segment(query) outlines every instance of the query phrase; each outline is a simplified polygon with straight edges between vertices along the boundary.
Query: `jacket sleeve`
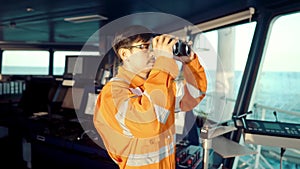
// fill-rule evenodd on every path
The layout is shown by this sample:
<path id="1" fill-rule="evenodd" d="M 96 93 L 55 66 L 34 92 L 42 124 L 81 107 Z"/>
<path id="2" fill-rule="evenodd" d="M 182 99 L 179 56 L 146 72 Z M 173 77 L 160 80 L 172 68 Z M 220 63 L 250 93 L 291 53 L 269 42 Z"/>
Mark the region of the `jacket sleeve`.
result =
<path id="1" fill-rule="evenodd" d="M 207 80 L 204 68 L 200 63 L 196 54 L 194 55 L 196 55 L 193 60 L 189 63 L 187 64 L 183 64 L 183 74 L 184 80 L 182 81 L 177 81 L 176 84 L 176 103 L 175 108 L 176 106 L 176 111 L 189 111 L 199 104 L 204 97 L 207 89 Z"/>

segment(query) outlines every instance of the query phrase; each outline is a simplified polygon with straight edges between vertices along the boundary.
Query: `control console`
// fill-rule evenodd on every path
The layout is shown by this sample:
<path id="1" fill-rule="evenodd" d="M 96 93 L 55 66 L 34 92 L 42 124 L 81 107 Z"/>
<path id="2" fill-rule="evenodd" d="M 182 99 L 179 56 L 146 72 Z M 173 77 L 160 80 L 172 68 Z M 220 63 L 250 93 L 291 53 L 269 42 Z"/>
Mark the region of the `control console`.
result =
<path id="1" fill-rule="evenodd" d="M 264 121 L 256 120 L 250 120 L 246 119 L 245 122 L 246 126 L 245 129 L 245 133 L 249 133 L 266 135 L 275 136 L 285 137 L 296 138 L 300 138 L 300 124 L 287 123 L 279 122 Z"/>
<path id="2" fill-rule="evenodd" d="M 244 138 L 246 143 L 263 145 L 270 146 L 282 147 L 287 148 L 291 148 L 300 149 L 300 124 L 291 123 L 277 122 L 266 121 L 256 120 L 245 119 L 244 122 L 245 122 L 244 127 Z"/>
<path id="3" fill-rule="evenodd" d="M 179 143 L 177 144 L 176 145 L 176 169 L 201 169 L 202 167 L 202 148 L 201 146 L 189 145 L 183 143 Z"/>

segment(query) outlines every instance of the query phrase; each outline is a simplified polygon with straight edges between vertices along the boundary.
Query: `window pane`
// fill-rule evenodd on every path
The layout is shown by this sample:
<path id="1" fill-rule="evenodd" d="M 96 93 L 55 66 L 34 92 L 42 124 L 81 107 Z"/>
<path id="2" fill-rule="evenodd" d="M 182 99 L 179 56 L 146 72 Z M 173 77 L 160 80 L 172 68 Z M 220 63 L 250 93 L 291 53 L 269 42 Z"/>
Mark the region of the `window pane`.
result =
<path id="1" fill-rule="evenodd" d="M 250 48 L 255 28 L 257 22 L 253 22 L 240 25 L 234 26 L 199 34 L 194 41 L 194 49 L 200 58 L 201 63 L 205 66 L 208 82 L 207 97 L 193 110 L 197 113 L 203 112 L 209 114 L 209 118 L 217 122 L 223 122 L 231 119 L 234 106 L 240 85 L 246 62 Z"/>
<path id="2" fill-rule="evenodd" d="M 262 62 L 256 85 L 254 96 L 252 100 L 257 112 L 255 114 L 261 114 L 261 112 L 267 111 L 260 117 L 255 118 L 263 118 L 270 121 L 275 121 L 274 111 L 278 112 L 277 114 L 278 120 L 285 122 L 299 122 L 300 112 L 300 99 L 299 101 L 300 93 L 300 69 L 299 62 L 300 50 L 298 42 L 300 38 L 300 13 L 296 13 L 279 17 L 274 23 L 272 29 L 269 39 L 268 45 L 265 50 L 266 50 L 263 62 Z"/>
<path id="3" fill-rule="evenodd" d="M 65 62 L 67 54 L 68 55 L 99 55 L 99 53 L 97 52 L 91 52 L 71 51 L 56 51 L 54 52 L 53 65 L 53 75 L 63 75 L 65 67 Z"/>
<path id="4" fill-rule="evenodd" d="M 3 52 L 2 67 L 2 74 L 9 75 L 48 75 L 49 65 L 49 52 L 47 51 L 31 51 L 11 50 L 12 51 L 7 50 Z"/>
<path id="5" fill-rule="evenodd" d="M 298 42 L 300 38 L 300 13 L 296 13 L 278 17 L 274 22 L 270 33 L 265 51 L 256 82 L 249 109 L 254 111 L 252 115 L 246 116 L 250 119 L 254 119 L 274 122 L 278 121 L 283 122 L 294 123 L 295 127 L 288 126 L 287 135 L 298 134 L 293 131 L 299 123 L 300 113 L 300 87 L 300 71 L 299 62 L 300 50 Z M 258 168 L 269 168 L 272 166 L 280 167 L 280 151 L 277 146 L 257 146 L 259 161 L 256 163 L 254 159 L 251 163 L 262 166 Z M 300 158 L 300 154 L 298 150 L 287 147 L 285 154 L 289 158 L 283 158 L 282 164 L 284 168 L 297 168 Z M 270 123 L 274 125 L 267 127 L 272 130 L 277 132 L 278 127 L 273 126 L 279 123 Z M 265 145 L 273 145 L 272 140 L 275 138 L 274 143 L 277 137 L 271 137 L 271 142 L 266 141 Z M 286 143 L 282 142 L 282 146 L 285 147 Z M 287 136 L 286 140 L 288 143 L 289 137 Z M 275 136 L 272 132 L 268 134 Z M 262 160 L 263 157 L 266 160 Z M 282 129 L 286 131 L 283 127 Z"/>
<path id="6" fill-rule="evenodd" d="M 63 75 L 65 66 L 66 55 L 79 55 L 80 53 L 80 51 L 55 51 L 53 57 L 54 55 L 53 62 L 53 75 Z"/>

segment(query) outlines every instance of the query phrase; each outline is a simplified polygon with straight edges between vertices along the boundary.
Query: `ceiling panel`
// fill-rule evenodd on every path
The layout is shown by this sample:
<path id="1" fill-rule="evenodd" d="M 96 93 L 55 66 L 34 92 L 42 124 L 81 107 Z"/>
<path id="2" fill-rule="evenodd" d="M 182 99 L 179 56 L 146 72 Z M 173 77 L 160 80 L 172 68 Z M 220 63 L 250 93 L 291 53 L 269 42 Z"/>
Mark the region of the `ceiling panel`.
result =
<path id="1" fill-rule="evenodd" d="M 276 3 L 270 0 L 229 0 L 211 0 L 207 1 L 203 0 L 61 0 L 57 1 L 51 0 L 9 0 L 11 1 L 1 2 L 0 9 L 0 41 L 45 42 L 43 41 L 66 43 L 70 42 L 83 43 L 96 31 L 102 26 L 114 20 L 125 16 L 131 14 L 143 12 L 160 12 L 174 15 L 194 23 L 198 23 L 206 19 L 210 19 L 224 15 L 224 14 L 246 9 L 250 5 L 269 3 Z M 107 21 L 98 21 L 76 24 L 64 21 L 64 18 L 70 17 L 83 16 L 92 14 L 99 14 L 109 18 Z M 281 4 L 286 4 L 292 0 L 280 0 Z M 138 19 L 133 22 L 139 23 L 146 22 L 142 19 Z M 152 26 L 157 27 L 154 19 Z"/>

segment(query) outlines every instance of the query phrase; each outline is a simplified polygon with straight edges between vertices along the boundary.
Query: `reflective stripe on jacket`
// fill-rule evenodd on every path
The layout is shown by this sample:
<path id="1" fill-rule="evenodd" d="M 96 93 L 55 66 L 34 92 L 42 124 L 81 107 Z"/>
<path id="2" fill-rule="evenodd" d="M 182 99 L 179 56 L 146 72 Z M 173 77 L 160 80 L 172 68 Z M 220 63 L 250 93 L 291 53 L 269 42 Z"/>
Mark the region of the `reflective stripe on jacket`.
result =
<path id="1" fill-rule="evenodd" d="M 166 169 L 171 168 L 175 169 L 175 140 L 174 111 L 188 111 L 195 107 L 204 97 L 207 85 L 204 69 L 200 64 L 197 58 L 182 67 L 185 80 L 181 82 L 174 80 L 178 73 L 178 67 L 174 59 L 163 57 L 159 57 L 156 61 L 152 70 L 146 80 L 133 73 L 126 70 L 122 67 L 119 68 L 117 76 L 104 86 L 98 98 L 94 118 L 94 124 L 102 139 L 106 149 L 113 160 L 118 164 L 121 169 L 147 169 L 162 168 Z"/>

